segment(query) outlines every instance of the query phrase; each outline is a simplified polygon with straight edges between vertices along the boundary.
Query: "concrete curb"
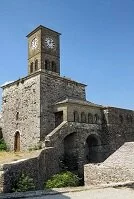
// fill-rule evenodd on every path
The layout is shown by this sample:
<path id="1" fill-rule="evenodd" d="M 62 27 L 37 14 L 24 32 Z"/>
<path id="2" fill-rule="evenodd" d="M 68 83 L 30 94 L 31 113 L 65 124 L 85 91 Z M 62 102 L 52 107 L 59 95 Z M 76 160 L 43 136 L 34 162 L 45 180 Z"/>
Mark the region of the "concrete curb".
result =
<path id="1" fill-rule="evenodd" d="M 88 186 L 74 187 L 58 188 L 57 188 L 50 190 L 41 190 L 35 191 L 23 192 L 7 193 L 3 194 L 5 193 L 2 193 L 0 195 L 0 199 L 8 199 L 25 198 L 38 197 L 48 195 L 53 195 L 66 193 L 71 192 L 77 192 L 89 190 L 106 188 L 112 187 L 114 188 L 123 187 L 127 186 L 134 185 L 134 181 L 126 181 L 128 182 L 112 183 L 108 184 L 104 184 L 97 186 L 91 185 L 93 186 Z"/>

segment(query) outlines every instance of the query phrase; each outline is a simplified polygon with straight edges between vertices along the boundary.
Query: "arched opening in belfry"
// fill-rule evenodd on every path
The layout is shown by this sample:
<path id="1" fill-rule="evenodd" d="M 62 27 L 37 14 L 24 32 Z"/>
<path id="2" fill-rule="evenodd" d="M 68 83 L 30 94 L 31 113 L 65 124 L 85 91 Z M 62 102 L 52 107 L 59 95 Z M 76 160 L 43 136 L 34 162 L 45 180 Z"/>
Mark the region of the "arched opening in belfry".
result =
<path id="1" fill-rule="evenodd" d="M 19 152 L 20 150 L 20 133 L 18 131 L 15 133 L 14 142 L 14 150 L 15 152 Z"/>
<path id="2" fill-rule="evenodd" d="M 64 142 L 64 163 L 66 168 L 71 171 L 75 171 L 78 170 L 78 147 L 77 134 L 78 133 L 74 132 L 70 134 L 65 137 Z"/>
<path id="3" fill-rule="evenodd" d="M 33 61 L 30 65 L 30 73 L 33 73 Z"/>
<path id="4" fill-rule="evenodd" d="M 53 60 L 52 62 L 52 71 L 55 72 L 56 72 L 56 64 Z"/>
<path id="5" fill-rule="evenodd" d="M 38 60 L 36 58 L 35 63 L 35 71 L 39 70 L 38 69 Z"/>
<path id="6" fill-rule="evenodd" d="M 97 138 L 97 137 L 93 135 L 89 135 L 87 139 L 86 140 L 85 151 L 85 155 L 86 163 L 96 163 L 101 162 L 101 158 L 103 157 L 101 157 L 100 148 L 101 144 L 99 138 Z"/>

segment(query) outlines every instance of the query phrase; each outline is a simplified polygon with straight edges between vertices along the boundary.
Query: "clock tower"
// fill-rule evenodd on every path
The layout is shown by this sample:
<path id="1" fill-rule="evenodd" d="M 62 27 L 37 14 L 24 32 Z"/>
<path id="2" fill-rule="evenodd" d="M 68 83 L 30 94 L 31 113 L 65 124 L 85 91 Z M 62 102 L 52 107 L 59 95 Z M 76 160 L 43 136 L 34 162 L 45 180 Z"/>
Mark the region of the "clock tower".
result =
<path id="1" fill-rule="evenodd" d="M 40 26 L 27 35 L 28 41 L 28 73 L 29 75 L 36 72 L 37 71 L 43 71 L 45 72 L 59 74 L 60 76 L 60 33 L 57 32 L 43 26 Z"/>

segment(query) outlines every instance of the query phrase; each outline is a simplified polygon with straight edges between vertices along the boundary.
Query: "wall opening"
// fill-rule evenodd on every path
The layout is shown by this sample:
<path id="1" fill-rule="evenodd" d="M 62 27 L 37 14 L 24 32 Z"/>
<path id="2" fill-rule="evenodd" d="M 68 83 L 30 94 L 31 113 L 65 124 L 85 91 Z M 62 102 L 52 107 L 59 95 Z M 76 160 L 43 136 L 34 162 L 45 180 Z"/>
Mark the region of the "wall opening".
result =
<path id="1" fill-rule="evenodd" d="M 30 73 L 33 73 L 33 61 L 30 65 Z"/>
<path id="2" fill-rule="evenodd" d="M 77 134 L 78 133 L 74 132 L 65 137 L 64 142 L 64 163 L 66 168 L 71 171 L 77 171 L 78 169 L 78 147 Z"/>
<path id="3" fill-rule="evenodd" d="M 93 135 L 89 135 L 86 141 L 85 152 L 86 159 L 86 163 L 96 163 L 101 162 L 101 154 L 99 150 L 100 148 L 100 142 L 98 138 L 97 138 Z"/>
<path id="4" fill-rule="evenodd" d="M 39 70 L 38 69 L 38 60 L 36 58 L 35 63 L 35 71 Z"/>
<path id="5" fill-rule="evenodd" d="M 45 68 L 46 70 L 50 70 L 50 64 L 49 60 L 45 60 Z"/>
<path id="6" fill-rule="evenodd" d="M 60 112 L 56 112 L 55 115 L 55 127 L 56 127 L 62 123 L 63 121 L 63 111 L 58 111 Z"/>
<path id="7" fill-rule="evenodd" d="M 79 122 L 79 115 L 77 111 L 74 111 L 73 115 L 74 117 L 74 122 Z"/>
<path id="8" fill-rule="evenodd" d="M 55 72 L 56 72 L 56 64 L 53 60 L 52 62 L 52 71 Z"/>
<path id="9" fill-rule="evenodd" d="M 14 142 L 14 150 L 15 152 L 19 152 L 20 150 L 20 133 L 18 131 L 15 133 Z"/>

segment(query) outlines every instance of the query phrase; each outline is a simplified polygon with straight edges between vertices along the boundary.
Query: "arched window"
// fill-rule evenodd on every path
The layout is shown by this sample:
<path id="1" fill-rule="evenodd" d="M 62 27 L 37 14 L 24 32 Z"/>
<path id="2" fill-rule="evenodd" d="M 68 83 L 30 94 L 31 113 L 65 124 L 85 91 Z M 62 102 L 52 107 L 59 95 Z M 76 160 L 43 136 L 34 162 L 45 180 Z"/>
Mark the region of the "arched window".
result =
<path id="1" fill-rule="evenodd" d="M 17 112 L 16 115 L 16 120 L 20 119 L 19 118 L 19 112 Z"/>
<path id="2" fill-rule="evenodd" d="M 35 71 L 39 70 L 38 69 L 38 60 L 36 58 L 35 63 Z"/>
<path id="3" fill-rule="evenodd" d="M 93 123 L 93 116 L 90 112 L 88 115 L 88 123 L 91 123 L 89 124 Z"/>
<path id="4" fill-rule="evenodd" d="M 82 112 L 81 115 L 81 121 L 82 123 L 86 123 L 86 116 L 84 112 Z"/>
<path id="5" fill-rule="evenodd" d="M 98 114 L 95 114 L 94 117 L 94 123 L 98 123 L 99 119 L 99 118 Z"/>
<path id="6" fill-rule="evenodd" d="M 52 62 L 52 71 L 55 72 L 56 72 L 56 64 L 53 60 Z"/>
<path id="7" fill-rule="evenodd" d="M 50 69 L 50 64 L 49 60 L 45 60 L 45 69 L 48 70 Z"/>
<path id="8" fill-rule="evenodd" d="M 33 73 L 33 61 L 30 65 L 30 73 Z"/>
<path id="9" fill-rule="evenodd" d="M 77 111 L 74 111 L 73 115 L 74 113 L 74 122 L 79 122 L 79 115 Z"/>

